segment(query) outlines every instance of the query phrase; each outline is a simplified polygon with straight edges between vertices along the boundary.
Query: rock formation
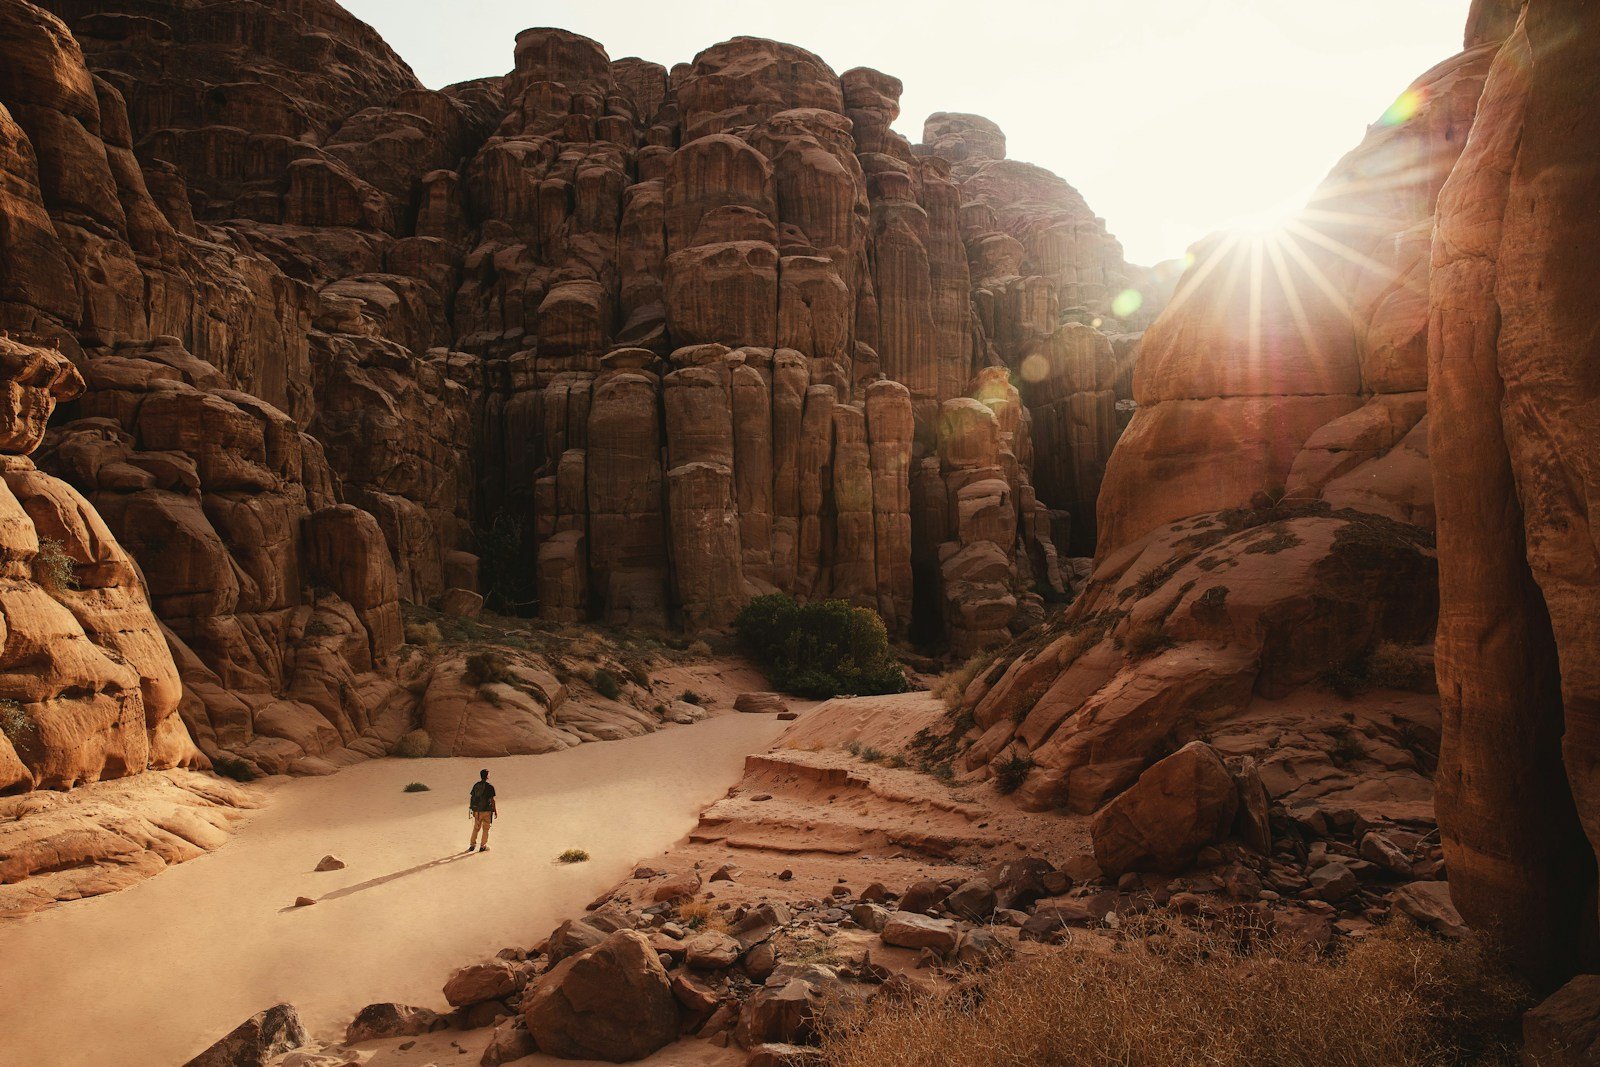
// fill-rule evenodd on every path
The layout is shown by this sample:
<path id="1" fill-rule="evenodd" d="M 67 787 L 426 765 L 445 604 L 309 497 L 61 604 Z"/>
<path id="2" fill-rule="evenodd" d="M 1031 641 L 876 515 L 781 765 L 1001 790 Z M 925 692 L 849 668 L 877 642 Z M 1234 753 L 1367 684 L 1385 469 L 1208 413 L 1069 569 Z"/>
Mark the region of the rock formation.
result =
<path id="1" fill-rule="evenodd" d="M 144 569 L 182 681 L 181 718 L 205 753 L 242 755 L 254 770 L 317 772 L 388 749 L 429 715 L 395 675 L 403 603 L 537 613 L 547 620 L 718 630 L 757 592 L 840 598 L 879 611 L 891 630 L 969 654 L 1025 629 L 1073 578 L 1060 553 L 1087 551 L 1095 486 L 1119 423 L 1116 383 L 1135 346 L 1102 333 L 1143 324 L 1113 317 L 1114 298 L 1137 274 L 1074 190 L 1049 173 L 1003 157 L 1003 136 L 976 116 L 935 116 L 920 147 L 894 132 L 900 83 L 865 67 L 838 75 L 803 48 L 736 37 L 669 71 L 558 29 L 520 33 L 510 74 L 429 91 L 374 33 L 330 0 L 242 7 L 217 0 L 53 0 L 0 11 L 0 327 L 57 344 L 88 385 L 48 434 L 40 462 L 80 489 Z"/>
<path id="2" fill-rule="evenodd" d="M 1428 396 L 1438 513 L 1441 597 L 1437 659 L 1444 728 L 1439 783 L 1439 813 L 1455 901 L 1470 924 L 1498 930 L 1524 965 L 1546 985 L 1600 965 L 1595 876 L 1600 833 L 1600 626 L 1595 609 L 1600 570 L 1592 517 L 1600 439 L 1597 411 L 1596 352 L 1586 264 L 1596 235 L 1593 206 L 1600 195 L 1600 159 L 1595 152 L 1600 19 L 1585 4 L 1540 0 L 1530 4 L 1496 56 L 1468 147 L 1441 195 L 1432 255 Z"/>

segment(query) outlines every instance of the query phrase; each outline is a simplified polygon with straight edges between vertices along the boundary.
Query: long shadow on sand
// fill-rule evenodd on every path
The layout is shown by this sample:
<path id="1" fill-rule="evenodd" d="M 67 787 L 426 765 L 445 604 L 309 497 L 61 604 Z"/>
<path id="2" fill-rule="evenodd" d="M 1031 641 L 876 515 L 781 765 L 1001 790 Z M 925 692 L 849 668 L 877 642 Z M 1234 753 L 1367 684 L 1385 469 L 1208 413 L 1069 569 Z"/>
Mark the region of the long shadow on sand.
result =
<path id="1" fill-rule="evenodd" d="M 327 901 L 347 896 L 451 863 L 467 858 L 471 853 L 458 852 L 408 868 L 377 877 L 336 890 L 319 897 L 318 901 Z M 286 911 L 297 910 L 292 907 L 280 910 Z"/>

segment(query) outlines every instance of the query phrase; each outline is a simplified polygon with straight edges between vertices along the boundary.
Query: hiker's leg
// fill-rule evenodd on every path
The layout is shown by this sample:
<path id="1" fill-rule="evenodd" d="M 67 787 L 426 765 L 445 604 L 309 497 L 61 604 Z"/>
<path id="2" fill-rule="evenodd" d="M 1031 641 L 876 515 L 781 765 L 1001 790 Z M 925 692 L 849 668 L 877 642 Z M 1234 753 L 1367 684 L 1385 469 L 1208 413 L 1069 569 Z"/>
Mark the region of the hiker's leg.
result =
<path id="1" fill-rule="evenodd" d="M 482 849 L 486 849 L 493 818 L 492 813 L 483 813 L 481 817 L 483 834 L 481 844 Z"/>
<path id="2" fill-rule="evenodd" d="M 473 813 L 473 826 L 469 843 L 469 852 L 477 846 L 480 833 L 483 827 L 482 816 L 478 813 Z"/>

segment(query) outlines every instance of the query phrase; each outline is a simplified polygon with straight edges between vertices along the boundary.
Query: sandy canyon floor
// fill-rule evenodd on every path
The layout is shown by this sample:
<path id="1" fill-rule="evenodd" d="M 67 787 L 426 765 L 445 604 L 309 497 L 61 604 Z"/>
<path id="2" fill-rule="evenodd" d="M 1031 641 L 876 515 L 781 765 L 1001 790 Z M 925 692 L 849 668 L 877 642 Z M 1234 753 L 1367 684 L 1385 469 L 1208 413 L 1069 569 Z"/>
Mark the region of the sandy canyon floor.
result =
<path id="1" fill-rule="evenodd" d="M 508 944 L 534 943 L 644 861 L 675 844 L 696 825 L 697 814 L 739 779 L 746 755 L 766 749 L 787 725 L 769 716 L 725 714 L 690 727 L 540 756 L 475 759 L 378 760 L 324 778 L 275 781 L 256 787 L 266 801 L 227 845 L 122 892 L 62 905 L 0 926 L 0 999 L 8 1021 L 0 1031 L 0 1063 L 76 1067 L 169 1067 L 196 1054 L 247 1016 L 276 1002 L 293 1002 L 314 1034 L 338 1033 L 361 1006 L 379 1000 L 432 1005 L 453 968 Z M 464 798 L 481 765 L 490 768 L 501 808 L 489 854 L 464 854 L 469 828 Z M 435 1034 L 398 1063 L 459 1055 L 448 1034 Z M 555 859 L 567 847 L 589 851 L 588 863 L 561 865 Z M 328 853 L 343 859 L 346 869 L 316 874 L 312 868 Z M 429 784 L 429 792 L 403 792 L 413 780 Z M 292 907 L 298 896 L 314 897 L 314 907 Z"/>

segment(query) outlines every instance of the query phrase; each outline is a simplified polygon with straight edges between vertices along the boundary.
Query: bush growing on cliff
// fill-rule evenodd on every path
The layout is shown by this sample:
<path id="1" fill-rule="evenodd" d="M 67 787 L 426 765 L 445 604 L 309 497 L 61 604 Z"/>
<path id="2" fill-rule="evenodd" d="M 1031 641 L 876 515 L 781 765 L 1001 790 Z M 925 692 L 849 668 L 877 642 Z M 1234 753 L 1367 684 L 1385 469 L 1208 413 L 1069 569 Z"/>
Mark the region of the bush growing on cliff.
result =
<path id="1" fill-rule="evenodd" d="M 20 702 L 10 699 L 0 700 L 0 732 L 14 745 L 20 744 L 24 738 L 35 730 L 36 726 L 27 714 Z"/>
<path id="2" fill-rule="evenodd" d="M 770 594 L 753 599 L 735 618 L 735 628 L 744 649 L 762 663 L 774 687 L 807 698 L 824 699 L 840 695 L 872 695 L 903 692 L 908 688 L 904 672 L 889 652 L 887 633 L 880 617 L 869 609 L 854 607 L 842 600 L 826 600 L 800 604 L 787 594 Z"/>
<path id="3" fill-rule="evenodd" d="M 75 572 L 76 564 L 59 540 L 40 538 L 38 552 L 34 559 L 33 568 L 35 579 L 39 585 L 52 592 L 62 592 L 79 588 L 79 583 Z"/>

